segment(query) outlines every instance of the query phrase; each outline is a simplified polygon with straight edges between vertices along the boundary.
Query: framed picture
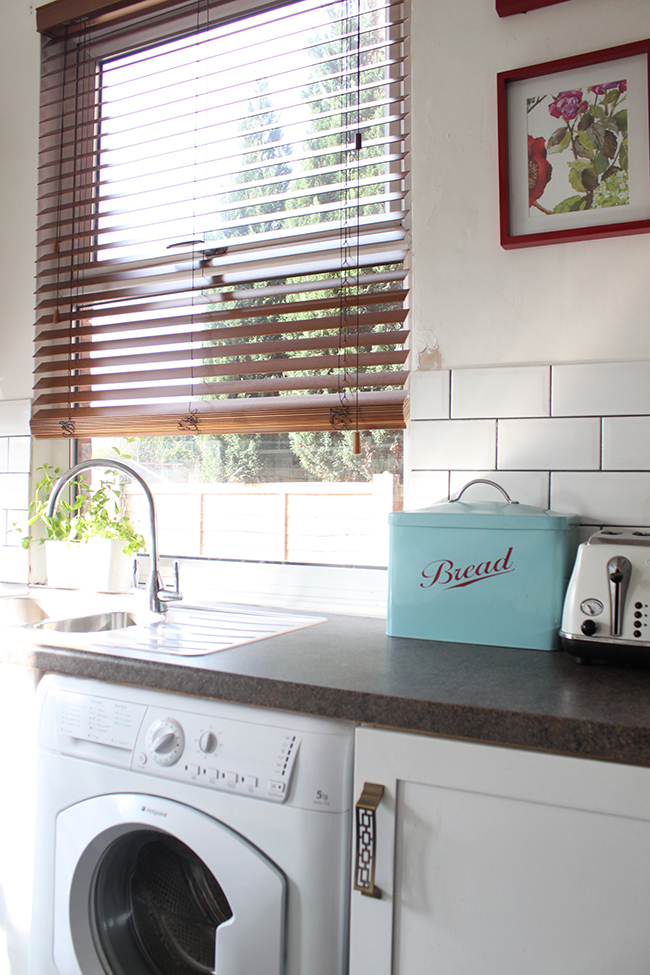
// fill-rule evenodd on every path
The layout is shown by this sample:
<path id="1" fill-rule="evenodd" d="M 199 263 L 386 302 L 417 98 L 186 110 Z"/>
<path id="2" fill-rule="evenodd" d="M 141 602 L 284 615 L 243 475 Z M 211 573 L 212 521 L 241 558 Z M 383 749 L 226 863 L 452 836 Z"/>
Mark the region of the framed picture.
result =
<path id="1" fill-rule="evenodd" d="M 524 13 L 530 10 L 563 2 L 565 0 L 496 0 L 496 10 L 499 16 L 503 17 L 519 13 Z"/>
<path id="2" fill-rule="evenodd" d="M 501 243 L 504 249 L 650 232 L 650 99 L 649 76 L 650 39 L 626 45 L 500 73 L 497 77 L 500 223 Z"/>

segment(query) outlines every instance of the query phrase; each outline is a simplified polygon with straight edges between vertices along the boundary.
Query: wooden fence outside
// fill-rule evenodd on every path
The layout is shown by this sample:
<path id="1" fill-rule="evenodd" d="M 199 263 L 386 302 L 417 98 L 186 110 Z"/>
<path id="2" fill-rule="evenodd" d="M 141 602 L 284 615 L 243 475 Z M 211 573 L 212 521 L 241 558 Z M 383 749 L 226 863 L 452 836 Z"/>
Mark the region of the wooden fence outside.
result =
<path id="1" fill-rule="evenodd" d="M 368 482 L 325 483 L 315 482 L 252 484 L 150 484 L 157 506 L 160 552 L 167 555 L 262 561 L 379 566 L 388 564 L 388 512 L 401 508 L 401 494 L 398 477 L 387 472 L 375 476 Z M 147 515 L 144 499 L 137 486 L 128 485 L 128 505 L 133 521 L 146 537 Z"/>

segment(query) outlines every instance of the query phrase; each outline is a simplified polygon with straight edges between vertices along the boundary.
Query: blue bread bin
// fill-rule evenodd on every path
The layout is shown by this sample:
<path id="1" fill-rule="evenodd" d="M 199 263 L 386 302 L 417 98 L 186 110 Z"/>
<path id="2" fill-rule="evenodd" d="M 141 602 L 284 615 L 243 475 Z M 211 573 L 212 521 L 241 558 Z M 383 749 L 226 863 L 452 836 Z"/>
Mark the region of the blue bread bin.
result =
<path id="1" fill-rule="evenodd" d="M 422 510 L 389 513 L 390 535 L 387 635 L 453 642 L 548 650 L 560 649 L 559 633 L 564 597 L 578 545 L 578 517 L 513 502 L 498 484 L 479 479 L 501 490 L 506 500 L 491 502 L 459 501 L 470 481 L 452 501 L 439 503 Z"/>

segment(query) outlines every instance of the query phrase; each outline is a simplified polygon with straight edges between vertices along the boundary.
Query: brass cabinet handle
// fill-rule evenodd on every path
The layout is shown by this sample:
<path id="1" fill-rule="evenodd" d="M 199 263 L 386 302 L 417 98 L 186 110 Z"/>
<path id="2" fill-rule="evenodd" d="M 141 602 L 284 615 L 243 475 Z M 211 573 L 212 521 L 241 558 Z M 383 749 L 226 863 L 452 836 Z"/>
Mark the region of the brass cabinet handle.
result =
<path id="1" fill-rule="evenodd" d="M 354 889 L 360 891 L 363 895 L 381 899 L 381 891 L 375 885 L 376 833 L 376 821 L 375 812 L 382 798 L 384 791 L 384 785 L 365 782 L 360 798 L 355 805 L 356 815 L 356 853 L 354 883 Z"/>

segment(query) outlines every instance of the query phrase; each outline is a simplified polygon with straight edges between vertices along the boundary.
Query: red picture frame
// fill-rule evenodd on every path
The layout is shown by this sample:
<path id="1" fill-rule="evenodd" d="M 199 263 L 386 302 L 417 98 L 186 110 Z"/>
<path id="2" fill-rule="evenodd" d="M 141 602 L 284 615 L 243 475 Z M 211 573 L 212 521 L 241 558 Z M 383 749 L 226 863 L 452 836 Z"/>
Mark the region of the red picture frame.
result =
<path id="1" fill-rule="evenodd" d="M 500 17 L 508 16 L 519 13 L 524 13 L 530 10 L 563 2 L 567 0 L 496 0 L 496 11 Z"/>
<path id="2" fill-rule="evenodd" d="M 650 39 L 503 72 L 497 75 L 500 241 L 505 249 L 650 232 Z M 634 113 L 628 111 L 628 77 L 634 91 Z M 534 126 L 546 130 L 558 126 L 548 138 Z M 553 206 L 553 201 L 565 191 L 569 196 Z"/>

